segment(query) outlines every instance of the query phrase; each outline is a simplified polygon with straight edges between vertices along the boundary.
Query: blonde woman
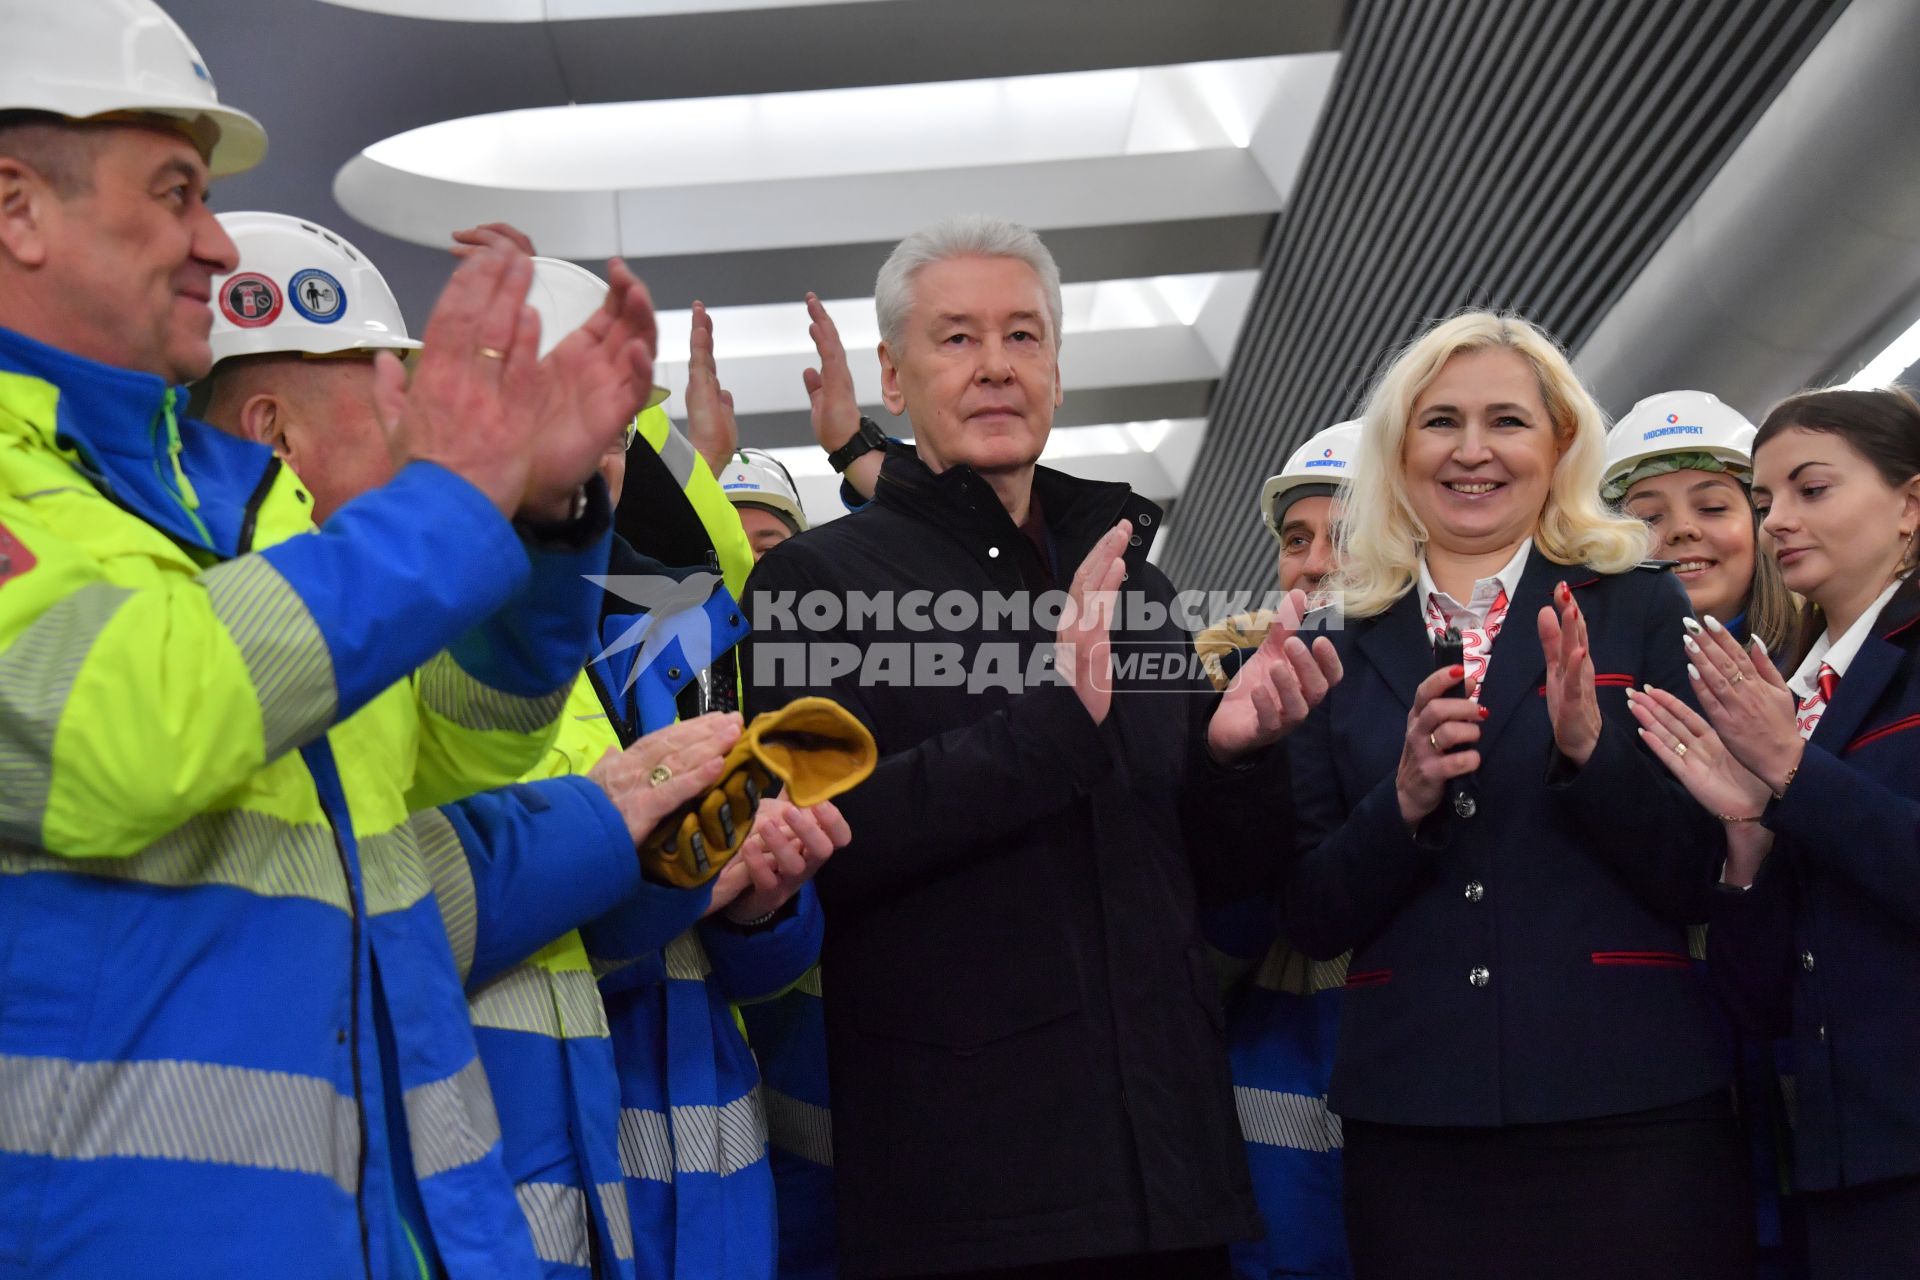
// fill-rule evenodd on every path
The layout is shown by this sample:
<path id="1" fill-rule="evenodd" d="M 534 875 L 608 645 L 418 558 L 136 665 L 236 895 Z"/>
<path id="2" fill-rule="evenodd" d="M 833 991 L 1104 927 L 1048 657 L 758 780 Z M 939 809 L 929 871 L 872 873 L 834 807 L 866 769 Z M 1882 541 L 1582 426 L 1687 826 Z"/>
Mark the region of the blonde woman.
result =
<path id="1" fill-rule="evenodd" d="M 1357 1278 L 1432 1276 L 1710 1280 L 1751 1274 L 1752 1213 L 1708 996 L 1688 957 L 1685 927 L 1702 919 L 1725 847 L 1718 828 L 1639 744 L 1624 691 L 1645 682 L 1685 691 L 1685 663 L 1673 637 L 1690 608 L 1671 574 L 1636 568 L 1647 542 L 1643 526 L 1601 505 L 1605 423 L 1553 340 L 1519 317 L 1471 311 L 1434 326 L 1394 360 L 1368 401 L 1362 455 L 1346 506 L 1344 568 L 1332 583 L 1345 612 L 1335 640 L 1347 674 L 1297 736 L 1292 758 L 1299 842 L 1286 878 L 1281 928 L 1316 958 L 1353 950 L 1329 1102 L 1345 1121 L 1348 1234 Z M 1462 641 L 1459 659 L 1436 670 L 1436 641 L 1451 630 Z"/>

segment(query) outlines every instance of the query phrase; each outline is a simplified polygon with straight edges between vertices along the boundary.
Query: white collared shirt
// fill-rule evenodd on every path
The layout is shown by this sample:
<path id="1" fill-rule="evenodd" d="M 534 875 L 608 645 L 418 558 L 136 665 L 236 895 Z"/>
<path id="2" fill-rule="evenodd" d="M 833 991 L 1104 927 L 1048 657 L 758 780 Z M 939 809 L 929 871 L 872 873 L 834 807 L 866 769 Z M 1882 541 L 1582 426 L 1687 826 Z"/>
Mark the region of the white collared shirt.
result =
<path id="1" fill-rule="evenodd" d="M 1886 587 L 1853 624 L 1837 639 L 1833 638 L 1830 631 L 1823 633 L 1786 683 L 1802 699 L 1810 697 L 1817 691 L 1817 675 L 1823 663 L 1839 677 L 1844 677 L 1847 667 L 1871 633 L 1885 606 L 1905 580 L 1897 579 Z"/>
<path id="2" fill-rule="evenodd" d="M 1464 605 L 1439 588 L 1432 577 L 1423 553 L 1418 568 L 1418 584 L 1423 611 L 1430 637 L 1437 640 L 1449 625 L 1461 634 L 1468 695 L 1476 697 L 1485 678 L 1492 647 L 1503 626 L 1506 614 L 1517 590 L 1534 542 L 1529 538 L 1524 540 L 1508 563 L 1494 575 L 1476 580 L 1470 599 Z"/>

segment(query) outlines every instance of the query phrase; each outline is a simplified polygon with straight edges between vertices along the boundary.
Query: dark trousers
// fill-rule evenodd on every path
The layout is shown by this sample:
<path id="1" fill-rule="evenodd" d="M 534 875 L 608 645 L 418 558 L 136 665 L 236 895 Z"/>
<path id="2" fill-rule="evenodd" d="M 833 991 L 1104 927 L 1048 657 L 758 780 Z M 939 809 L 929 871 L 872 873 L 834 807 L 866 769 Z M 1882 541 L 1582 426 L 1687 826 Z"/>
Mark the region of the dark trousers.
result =
<path id="1" fill-rule="evenodd" d="M 1229 1280 L 1231 1273 L 1228 1251 L 1222 1246 L 1204 1249 L 1061 1261 L 1013 1268 L 940 1274 L 937 1280 Z M 932 1275 L 924 1277 L 903 1277 L 899 1280 L 936 1280 Z"/>
<path id="2" fill-rule="evenodd" d="M 1742 1141 L 1723 1100 L 1709 1099 L 1655 1112 L 1560 1124 L 1469 1129 L 1390 1126 L 1347 1120 L 1344 1126 L 1346 1223 L 1356 1280 L 1749 1280 L 1755 1272 L 1754 1211 Z"/>
<path id="3" fill-rule="evenodd" d="M 1812 1280 L 1912 1280 L 1920 1275 L 1920 1177 L 1878 1181 L 1859 1187 L 1825 1192 L 1797 1193 L 1805 1213 Z"/>

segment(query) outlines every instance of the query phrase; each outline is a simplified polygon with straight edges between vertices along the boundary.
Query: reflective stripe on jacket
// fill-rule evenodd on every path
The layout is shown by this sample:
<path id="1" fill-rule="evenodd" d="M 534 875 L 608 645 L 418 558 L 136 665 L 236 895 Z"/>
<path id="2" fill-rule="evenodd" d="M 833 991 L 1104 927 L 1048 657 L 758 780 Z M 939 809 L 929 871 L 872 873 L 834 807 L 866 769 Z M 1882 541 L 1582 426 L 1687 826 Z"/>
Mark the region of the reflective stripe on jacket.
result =
<path id="1" fill-rule="evenodd" d="M 739 1009 L 760 1068 L 769 1142 L 769 1160 L 776 1193 L 779 1250 L 777 1271 L 782 1280 L 831 1280 L 838 1272 L 832 1150 L 832 1119 L 826 1054 L 822 975 L 817 964 L 790 989 L 772 1000 L 744 1005 Z"/>
<path id="2" fill-rule="evenodd" d="M 0 523 L 14 552 L 0 581 L 0 1276 L 247 1274 L 269 1258 L 278 1277 L 414 1274 L 416 1267 L 394 1213 L 396 1167 L 416 1182 L 436 1253 L 450 1277 L 534 1275 L 532 1248 L 502 1167 L 497 1119 L 475 1048 L 432 869 L 409 812 L 515 778 L 542 757 L 580 656 L 581 561 L 606 552 L 530 553 L 478 489 L 439 467 L 417 462 L 313 532 L 305 493 L 267 451 L 176 415 L 181 393 L 153 377 L 95 365 L 0 330 Z M 388 1123 L 375 1005 L 390 1017 L 404 1126 Z M 518 891 L 536 916 L 548 886 L 529 880 Z M 388 1151 L 389 1131 L 411 1133 L 410 1151 Z"/>
<path id="3" fill-rule="evenodd" d="M 640 904 L 605 917 L 583 932 L 606 998 L 620 1081 L 620 1152 L 632 1218 L 639 1277 L 773 1277 L 776 1265 L 774 1199 L 757 1069 L 729 1002 L 766 997 L 797 981 L 818 954 L 822 924 L 817 901 L 809 886 L 776 926 L 750 933 L 696 924 L 698 908 L 676 925 Z M 612 582 L 603 625 L 603 655 L 590 669 L 618 731 L 627 739 L 673 722 L 680 694 L 717 658 L 732 652 L 747 630 L 734 594 L 752 561 L 737 515 L 689 444 L 648 428 L 642 416 L 642 436 L 682 460 L 679 471 L 709 543 L 703 548 L 681 539 L 672 549 L 718 566 L 718 571 L 669 567 L 630 548 L 616 548 L 614 563 L 625 589 Z M 649 599 L 672 600 L 672 616 L 653 617 Z"/>

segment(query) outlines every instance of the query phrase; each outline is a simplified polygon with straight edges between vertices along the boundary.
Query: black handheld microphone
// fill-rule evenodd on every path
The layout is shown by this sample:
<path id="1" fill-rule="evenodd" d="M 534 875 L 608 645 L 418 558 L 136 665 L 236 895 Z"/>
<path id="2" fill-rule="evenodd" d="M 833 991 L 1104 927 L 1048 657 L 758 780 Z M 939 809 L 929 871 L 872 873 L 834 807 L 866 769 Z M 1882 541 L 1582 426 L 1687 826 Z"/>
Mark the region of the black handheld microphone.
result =
<path id="1" fill-rule="evenodd" d="M 1453 813 L 1462 818 L 1471 818 L 1477 810 L 1472 774 L 1448 779 L 1445 801 Z M 1464 666 L 1464 649 L 1462 637 L 1458 630 L 1449 626 L 1434 645 L 1435 669 L 1440 670 L 1455 666 Z M 1443 692 L 1442 697 L 1467 697 L 1464 675 L 1460 682 Z"/>

